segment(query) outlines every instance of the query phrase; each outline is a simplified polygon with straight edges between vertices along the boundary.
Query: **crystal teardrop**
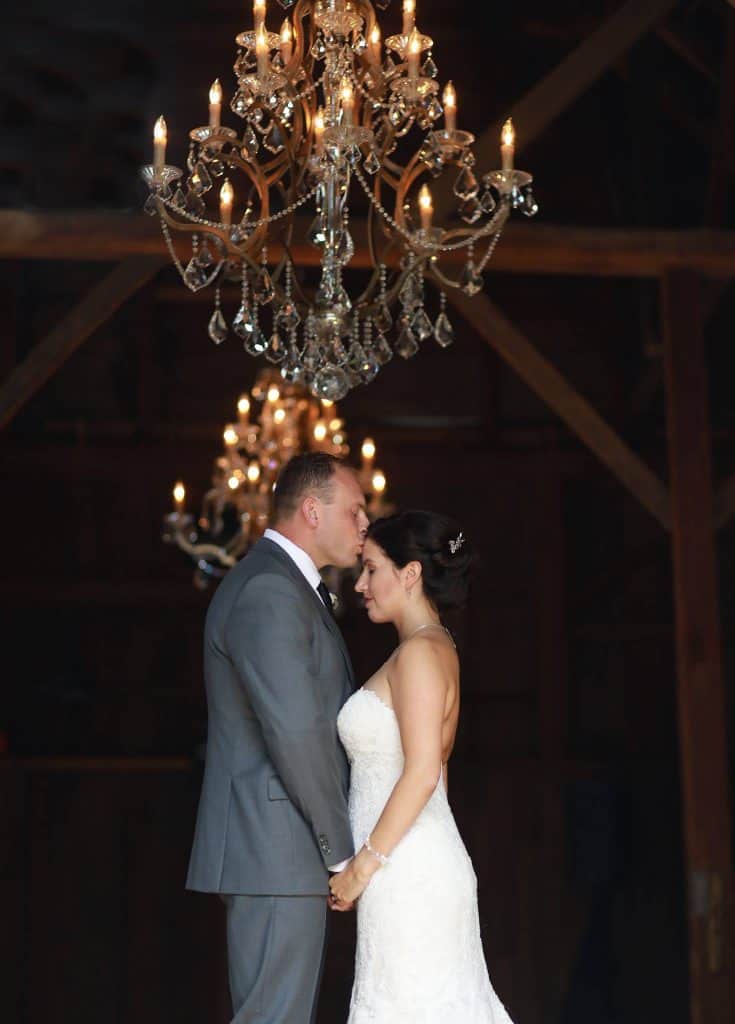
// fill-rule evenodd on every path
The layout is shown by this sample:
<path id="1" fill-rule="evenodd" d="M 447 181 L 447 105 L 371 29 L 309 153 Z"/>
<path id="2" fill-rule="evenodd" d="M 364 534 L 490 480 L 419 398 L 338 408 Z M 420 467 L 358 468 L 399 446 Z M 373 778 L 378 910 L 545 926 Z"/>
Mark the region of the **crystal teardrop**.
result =
<path id="1" fill-rule="evenodd" d="M 387 339 L 384 334 L 379 333 L 373 343 L 373 347 L 376 355 L 380 363 L 384 365 L 393 358 L 393 351 Z"/>
<path id="2" fill-rule="evenodd" d="M 259 356 L 266 352 L 268 346 L 268 342 L 265 336 L 258 326 L 254 324 L 252 332 L 243 340 L 243 346 L 246 352 L 253 356 Z"/>
<path id="3" fill-rule="evenodd" d="M 421 302 L 422 294 L 421 288 L 416 275 L 411 273 L 406 278 L 400 290 L 399 295 L 400 300 L 403 306 L 409 309 L 414 307 Z"/>
<path id="4" fill-rule="evenodd" d="M 395 352 L 405 359 L 411 358 L 418 352 L 419 346 L 413 333 L 409 326 L 405 326 L 401 332 L 395 345 Z"/>
<path id="5" fill-rule="evenodd" d="M 265 355 L 267 360 L 273 363 L 279 363 L 286 357 L 286 347 L 278 332 L 274 330 L 267 348 Z"/>
<path id="6" fill-rule="evenodd" d="M 420 343 L 432 336 L 433 330 L 433 326 L 424 308 L 420 307 L 411 320 L 411 330 L 417 338 Z"/>
<path id="7" fill-rule="evenodd" d="M 473 296 L 480 292 L 484 286 L 484 281 L 481 275 L 477 272 L 472 260 L 468 260 L 464 268 L 460 277 L 460 285 L 463 291 L 469 296 Z"/>
<path id="8" fill-rule="evenodd" d="M 393 319 L 389 309 L 386 303 L 382 303 L 373 318 L 376 329 L 383 334 L 387 333 L 393 325 Z"/>
<path id="9" fill-rule="evenodd" d="M 474 198 L 477 194 L 479 187 L 477 179 L 471 169 L 464 166 L 454 184 L 454 192 L 457 197 L 463 200 Z"/>
<path id="10" fill-rule="evenodd" d="M 261 305 L 268 305 L 272 300 L 275 293 L 272 281 L 269 273 L 266 267 L 262 266 L 257 275 L 253 283 L 253 295 L 256 301 Z"/>
<path id="11" fill-rule="evenodd" d="M 371 150 L 365 160 L 363 165 L 366 172 L 371 175 L 375 175 L 380 169 L 381 165 L 378 157 L 374 150 Z"/>
<path id="12" fill-rule="evenodd" d="M 439 345 L 443 347 L 447 347 L 453 343 L 455 336 L 454 329 L 445 312 L 443 310 L 439 315 L 434 326 L 434 336 Z"/>
<path id="13" fill-rule="evenodd" d="M 460 211 L 460 216 L 466 223 L 473 224 L 482 216 L 482 207 L 479 201 L 475 197 L 471 197 L 461 204 Z"/>
<path id="14" fill-rule="evenodd" d="M 252 317 L 248 308 L 245 304 L 241 304 L 233 320 L 232 325 L 233 330 L 241 339 L 248 340 L 252 335 L 254 328 L 254 323 Z"/>
<path id="15" fill-rule="evenodd" d="M 285 330 L 291 330 L 299 324 L 301 317 L 294 302 L 287 298 L 282 304 L 278 310 L 275 317 L 276 323 Z"/>
<path id="16" fill-rule="evenodd" d="M 496 201 L 490 189 L 485 189 L 482 193 L 479 198 L 480 205 L 484 213 L 488 214 L 492 214 L 496 207 Z"/>
<path id="17" fill-rule="evenodd" d="M 158 214 L 158 201 L 155 193 L 151 192 L 146 199 L 143 208 L 145 213 L 150 216 L 154 216 Z"/>
<path id="18" fill-rule="evenodd" d="M 208 276 L 205 268 L 200 263 L 197 257 L 192 257 L 185 269 L 184 274 L 184 280 L 187 286 L 193 291 L 197 291 L 206 286 L 208 282 Z"/>
<path id="19" fill-rule="evenodd" d="M 208 330 L 209 337 L 218 345 L 224 341 L 228 333 L 227 325 L 221 310 L 222 309 L 216 308 L 213 313 L 209 321 Z"/>
<path id="20" fill-rule="evenodd" d="M 436 78 L 438 74 L 438 68 L 431 55 L 428 56 L 421 69 L 422 75 L 429 78 Z"/>

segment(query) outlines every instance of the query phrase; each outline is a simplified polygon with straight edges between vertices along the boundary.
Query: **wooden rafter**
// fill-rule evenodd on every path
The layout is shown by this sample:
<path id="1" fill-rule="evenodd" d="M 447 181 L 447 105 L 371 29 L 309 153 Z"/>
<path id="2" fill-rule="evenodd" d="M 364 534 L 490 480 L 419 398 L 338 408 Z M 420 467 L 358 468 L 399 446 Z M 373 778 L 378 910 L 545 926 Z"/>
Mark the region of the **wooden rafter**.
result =
<path id="1" fill-rule="evenodd" d="M 163 261 L 159 256 L 136 256 L 125 259 L 84 296 L 81 300 L 9 375 L 0 387 L 0 428 L 6 425 L 26 403 L 100 325 L 106 321 L 125 301 L 151 279 L 160 268 Z"/>
<path id="2" fill-rule="evenodd" d="M 666 529 L 670 528 L 671 517 L 668 490 L 658 478 L 599 415 L 590 403 L 579 394 L 550 362 L 542 356 L 524 334 L 483 294 L 470 298 L 460 292 L 452 292 L 449 299 L 487 344 L 491 346 L 594 453 L 638 500 Z"/>
<path id="3" fill-rule="evenodd" d="M 503 272 L 592 276 L 657 278 L 670 267 L 691 267 L 708 277 L 726 279 L 735 276 L 735 232 L 706 230 L 669 231 L 608 228 L 581 228 L 546 224 L 514 222 L 507 226 L 490 266 Z M 135 256 L 168 255 L 156 221 L 145 216 L 116 213 L 72 213 L 9 211 L 0 211 L 0 259 L 13 260 L 113 261 Z M 309 220 L 297 219 L 293 236 L 301 241 L 291 250 L 298 266 L 317 266 L 321 251 L 303 242 Z M 349 266 L 360 269 L 369 265 L 364 222 L 354 218 L 350 224 L 357 251 Z M 179 255 L 186 259 L 190 254 L 190 239 L 180 239 Z M 279 256 L 277 244 L 268 247 L 272 260 Z M 464 263 L 465 254 L 459 253 L 455 259 Z"/>
<path id="4" fill-rule="evenodd" d="M 480 168 L 488 169 L 497 165 L 499 154 L 499 137 L 502 122 L 509 113 L 517 127 L 519 149 L 523 148 L 536 138 L 597 79 L 675 6 L 676 0 L 627 0 L 620 8 L 527 93 L 499 120 L 480 135 L 473 149 Z M 449 211 L 445 204 L 436 202 L 438 213 L 446 215 Z"/>

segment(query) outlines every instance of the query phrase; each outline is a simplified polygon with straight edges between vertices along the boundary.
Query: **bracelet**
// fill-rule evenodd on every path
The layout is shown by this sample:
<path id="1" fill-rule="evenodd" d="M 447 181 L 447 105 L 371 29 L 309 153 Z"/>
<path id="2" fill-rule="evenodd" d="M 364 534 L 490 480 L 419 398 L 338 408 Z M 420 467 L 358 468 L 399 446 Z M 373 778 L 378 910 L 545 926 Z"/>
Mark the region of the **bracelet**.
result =
<path id="1" fill-rule="evenodd" d="M 369 834 L 364 841 L 364 848 L 374 856 L 379 861 L 382 866 L 389 864 L 390 858 L 373 848 L 370 841 L 371 837 Z"/>

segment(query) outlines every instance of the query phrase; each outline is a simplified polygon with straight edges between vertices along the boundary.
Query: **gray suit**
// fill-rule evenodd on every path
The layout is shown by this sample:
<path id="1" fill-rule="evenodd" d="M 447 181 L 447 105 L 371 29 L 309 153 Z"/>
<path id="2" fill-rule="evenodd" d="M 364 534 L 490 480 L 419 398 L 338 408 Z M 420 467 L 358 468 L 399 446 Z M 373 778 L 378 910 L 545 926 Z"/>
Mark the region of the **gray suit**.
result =
<path id="1" fill-rule="evenodd" d="M 347 811 L 348 762 L 336 735 L 336 716 L 355 685 L 351 665 L 341 633 L 331 614 L 290 557 L 274 542 L 262 538 L 221 583 L 208 610 L 205 631 L 205 672 L 208 708 L 208 738 L 204 779 L 186 888 L 222 894 L 228 907 L 228 949 L 235 1024 L 295 1024 L 311 1021 L 317 996 L 327 911 L 328 867 L 350 857 L 354 852 Z"/>

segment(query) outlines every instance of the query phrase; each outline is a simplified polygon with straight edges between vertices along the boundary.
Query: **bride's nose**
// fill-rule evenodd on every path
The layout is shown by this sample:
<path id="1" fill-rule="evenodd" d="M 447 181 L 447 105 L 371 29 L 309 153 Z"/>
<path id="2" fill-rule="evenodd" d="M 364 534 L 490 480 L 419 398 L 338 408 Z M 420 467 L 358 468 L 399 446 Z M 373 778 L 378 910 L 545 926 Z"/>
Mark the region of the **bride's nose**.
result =
<path id="1" fill-rule="evenodd" d="M 364 573 L 362 571 L 355 584 L 354 589 L 358 593 L 362 593 L 365 591 L 366 587 L 364 580 Z"/>

